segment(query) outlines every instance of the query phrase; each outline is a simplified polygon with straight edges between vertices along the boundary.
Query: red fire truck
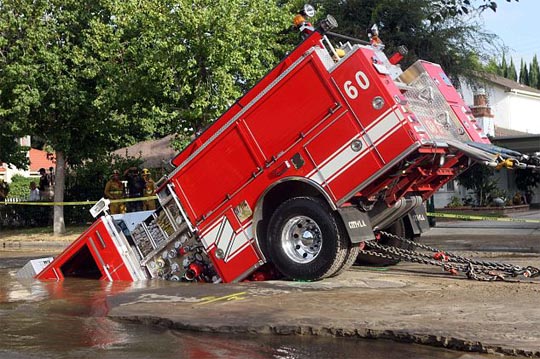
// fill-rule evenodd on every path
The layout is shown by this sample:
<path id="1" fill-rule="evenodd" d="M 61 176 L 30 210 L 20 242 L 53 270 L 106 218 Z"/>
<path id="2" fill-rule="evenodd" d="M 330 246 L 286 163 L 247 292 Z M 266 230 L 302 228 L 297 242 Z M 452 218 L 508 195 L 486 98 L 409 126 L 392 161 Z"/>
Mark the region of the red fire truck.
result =
<path id="1" fill-rule="evenodd" d="M 171 160 L 174 170 L 161 180 L 157 195 L 160 205 L 156 211 L 107 216 L 105 202 L 97 204 L 105 213 L 76 241 L 36 275 L 40 279 L 61 279 L 71 276 L 111 280 L 133 280 L 156 278 L 184 281 L 233 282 L 255 277 L 264 269 L 273 268 L 287 279 L 316 280 L 337 275 L 353 264 L 363 243 L 375 239 L 374 232 L 389 228 L 411 238 L 426 229 L 422 203 L 439 188 L 476 161 L 495 163 L 503 158 L 486 149 L 489 142 L 440 65 L 420 60 L 403 72 L 395 63 L 395 56 L 388 60 L 379 41 L 371 44 L 334 43 L 329 40 L 328 31 L 335 27 L 335 20 L 329 16 L 315 29 L 308 24 L 302 25 L 307 34 L 305 40 L 177 156 Z"/>

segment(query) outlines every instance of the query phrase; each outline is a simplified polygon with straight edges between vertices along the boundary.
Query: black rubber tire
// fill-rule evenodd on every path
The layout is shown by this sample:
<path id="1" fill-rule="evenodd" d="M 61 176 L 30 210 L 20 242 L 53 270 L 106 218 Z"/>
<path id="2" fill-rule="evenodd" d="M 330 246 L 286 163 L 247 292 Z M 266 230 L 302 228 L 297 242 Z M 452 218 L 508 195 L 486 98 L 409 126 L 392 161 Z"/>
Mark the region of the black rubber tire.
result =
<path id="1" fill-rule="evenodd" d="M 365 254 L 361 254 L 357 256 L 356 264 L 361 265 L 384 266 L 389 266 L 398 264 L 401 260 L 392 260 L 378 257 L 373 255 Z M 409 239 L 412 239 L 407 230 L 403 219 L 399 219 L 383 231 L 388 232 L 392 234 Z M 404 249 L 409 249 L 409 245 L 405 244 L 398 240 L 384 237 L 380 241 L 381 244 L 392 246 Z M 376 252 L 378 250 L 372 250 Z"/>
<path id="2" fill-rule="evenodd" d="M 330 275 L 330 277 L 334 277 L 339 275 L 353 266 L 356 261 L 359 254 L 360 248 L 358 242 L 357 244 L 353 244 L 347 254 L 344 262 L 341 268 L 337 270 L 334 274 Z"/>
<path id="3" fill-rule="evenodd" d="M 268 253 L 269 259 L 286 278 L 297 280 L 319 280 L 333 275 L 343 268 L 351 249 L 349 237 L 343 230 L 343 226 L 334 212 L 321 200 L 311 197 L 295 197 L 284 202 L 274 212 L 269 222 L 266 248 Z M 286 252 L 282 245 L 282 234 L 289 220 L 299 216 L 305 216 L 312 220 L 320 229 L 322 241 L 318 254 L 309 263 L 300 263 L 292 259 Z"/>

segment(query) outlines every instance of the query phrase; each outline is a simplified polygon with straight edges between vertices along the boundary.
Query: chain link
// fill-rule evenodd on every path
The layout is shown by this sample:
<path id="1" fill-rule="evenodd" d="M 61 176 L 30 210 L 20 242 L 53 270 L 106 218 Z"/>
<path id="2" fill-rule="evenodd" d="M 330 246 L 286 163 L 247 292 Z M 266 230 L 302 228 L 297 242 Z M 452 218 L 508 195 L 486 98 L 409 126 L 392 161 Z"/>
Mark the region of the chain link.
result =
<path id="1" fill-rule="evenodd" d="M 507 277 L 515 277 L 522 276 L 528 278 L 536 277 L 540 275 L 540 269 L 535 267 L 530 266 L 524 267 L 512 264 L 477 260 L 461 256 L 419 243 L 384 231 L 378 231 L 380 235 L 400 242 L 409 245 L 409 248 L 419 248 L 428 252 L 422 252 L 385 245 L 382 244 L 377 241 L 367 241 L 365 246 L 371 250 L 363 250 L 359 253 L 385 259 L 392 260 L 398 260 L 429 265 L 437 266 L 452 274 L 464 273 L 469 279 L 481 281 L 508 281 Z"/>

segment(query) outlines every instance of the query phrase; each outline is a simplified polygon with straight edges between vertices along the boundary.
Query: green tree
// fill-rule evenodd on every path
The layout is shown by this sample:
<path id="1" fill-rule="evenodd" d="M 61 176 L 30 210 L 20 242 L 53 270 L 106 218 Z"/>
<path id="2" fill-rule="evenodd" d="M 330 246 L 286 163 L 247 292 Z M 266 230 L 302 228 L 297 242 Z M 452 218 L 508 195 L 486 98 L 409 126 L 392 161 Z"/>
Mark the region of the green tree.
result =
<path id="1" fill-rule="evenodd" d="M 112 149 L 165 133 L 190 131 L 209 123 L 275 64 L 289 47 L 283 45 L 278 34 L 290 25 L 290 14 L 287 7 L 260 0 L 179 1 L 165 0 L 93 0 L 82 2 L 71 0 L 7 0 L 0 3 L 0 70 L 2 74 L 0 85 L 0 118 L 3 123 L 15 124 L 21 133 L 40 136 L 56 153 L 56 174 L 55 201 L 63 202 L 66 167 L 101 155 Z M 54 232 L 58 234 L 64 231 L 62 206 L 55 206 Z"/>
<path id="2" fill-rule="evenodd" d="M 381 38 L 385 45 L 387 53 L 393 53 L 400 45 L 404 45 L 410 50 L 403 62 L 404 68 L 420 58 L 438 63 L 443 67 L 448 74 L 454 77 L 458 75 L 473 75 L 475 70 L 479 69 L 480 60 L 488 60 L 497 47 L 496 35 L 489 34 L 482 30 L 482 26 L 471 19 L 465 17 L 456 12 L 449 12 L 439 19 L 433 19 L 437 14 L 441 14 L 440 10 L 433 1 L 427 0 L 350 0 L 337 2 L 332 0 L 321 0 L 316 2 L 321 5 L 326 12 L 335 16 L 339 25 L 337 32 L 362 39 L 367 39 L 367 31 L 375 22 L 379 27 Z"/>
<path id="3" fill-rule="evenodd" d="M 496 59 L 494 58 L 490 58 L 487 64 L 485 65 L 483 70 L 486 72 L 500 76 L 502 76 L 502 68 L 501 64 L 497 63 Z"/>
<path id="4" fill-rule="evenodd" d="M 506 60 L 506 56 L 503 52 L 502 60 L 500 66 L 501 70 L 501 74 L 500 75 L 505 78 L 508 78 L 508 64 Z"/>
<path id="5" fill-rule="evenodd" d="M 486 206 L 490 204 L 489 201 L 490 196 L 497 188 L 497 182 L 492 177 L 493 173 L 494 173 L 492 168 L 482 165 L 477 163 L 456 178 L 459 184 L 466 188 L 468 190 L 472 190 L 476 196 L 477 204 L 480 206 Z"/>
<path id="6" fill-rule="evenodd" d="M 519 83 L 529 86 L 530 84 L 529 78 L 529 74 L 526 63 L 525 62 L 522 58 L 521 60 L 520 67 L 519 79 Z"/>
<path id="7" fill-rule="evenodd" d="M 122 60 L 120 76 L 114 80 L 116 86 L 111 86 L 110 107 L 121 106 L 124 110 L 120 116 L 136 117 L 141 121 L 163 124 L 153 129 L 160 135 L 196 130 L 214 120 L 273 66 L 291 48 L 280 44 L 278 33 L 290 26 L 291 15 L 287 7 L 261 0 L 220 0 L 216 1 L 206 0 L 161 0 L 157 1 L 129 1 L 122 6 L 115 20 L 120 30 L 120 38 L 125 47 Z"/>
<path id="8" fill-rule="evenodd" d="M 529 80 L 530 84 L 529 85 L 534 88 L 540 89 L 540 68 L 538 60 L 536 53 L 533 57 L 532 61 L 529 66 Z"/>
<path id="9" fill-rule="evenodd" d="M 468 14 L 476 10 L 481 12 L 489 9 L 495 12 L 497 9 L 497 1 L 489 0 L 441 0 L 434 3 L 434 7 L 441 18 L 444 18 L 449 16 L 462 15 Z M 512 0 L 505 0 L 508 2 L 512 2 Z M 519 2 L 519 0 L 514 1 Z"/>
<path id="10" fill-rule="evenodd" d="M 0 164 L 4 162 L 10 165 L 13 165 L 19 168 L 26 168 L 28 164 L 28 159 L 26 155 L 28 148 L 19 145 L 17 138 L 16 131 L 13 131 L 12 124 L 6 121 L 0 121 Z"/>
<path id="11" fill-rule="evenodd" d="M 516 81 L 518 80 L 518 77 L 515 65 L 513 61 L 513 59 L 511 59 L 507 69 L 507 76 L 504 76 L 507 78 L 511 80 Z"/>
<path id="12" fill-rule="evenodd" d="M 63 202 L 66 163 L 76 163 L 98 152 L 103 152 L 113 139 L 110 134 L 116 126 L 107 115 L 96 110 L 94 103 L 100 89 L 100 76 L 107 60 L 103 59 L 112 57 L 105 44 L 101 44 L 100 52 L 96 51 L 94 31 L 103 31 L 102 24 L 110 27 L 111 14 L 108 8 L 97 1 L 89 1 L 82 4 L 73 0 L 15 1 L 8 0 L 0 3 L 0 32 L 4 35 L 1 50 L 5 55 L 0 60 L 3 77 L 0 86 L 2 93 L 0 108 L 3 119 L 17 124 L 26 134 L 41 136 L 56 153 L 56 169 L 55 202 Z M 65 230 L 62 206 L 54 206 L 54 234 L 62 234 Z M 115 36 L 112 28 L 108 34 Z"/>

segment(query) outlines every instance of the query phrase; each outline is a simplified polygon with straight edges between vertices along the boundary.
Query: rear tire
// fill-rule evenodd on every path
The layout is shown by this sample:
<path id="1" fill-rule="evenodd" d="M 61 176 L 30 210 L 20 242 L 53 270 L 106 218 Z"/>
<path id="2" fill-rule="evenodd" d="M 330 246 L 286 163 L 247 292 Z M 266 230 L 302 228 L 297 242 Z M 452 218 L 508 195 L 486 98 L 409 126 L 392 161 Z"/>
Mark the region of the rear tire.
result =
<path id="1" fill-rule="evenodd" d="M 353 245 L 352 246 L 349 251 L 341 268 L 337 270 L 334 274 L 330 275 L 330 277 L 334 277 L 339 275 L 353 266 L 356 261 L 359 254 L 360 248 L 359 244 L 357 243 Z"/>
<path id="2" fill-rule="evenodd" d="M 332 210 L 322 201 L 316 198 L 308 197 L 295 197 L 284 202 L 276 209 L 269 222 L 266 248 L 270 260 L 281 273 L 286 277 L 297 280 L 317 280 L 331 276 L 343 270 L 352 249 L 347 235 L 340 220 Z"/>

